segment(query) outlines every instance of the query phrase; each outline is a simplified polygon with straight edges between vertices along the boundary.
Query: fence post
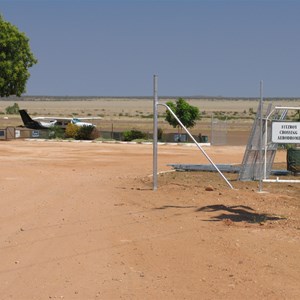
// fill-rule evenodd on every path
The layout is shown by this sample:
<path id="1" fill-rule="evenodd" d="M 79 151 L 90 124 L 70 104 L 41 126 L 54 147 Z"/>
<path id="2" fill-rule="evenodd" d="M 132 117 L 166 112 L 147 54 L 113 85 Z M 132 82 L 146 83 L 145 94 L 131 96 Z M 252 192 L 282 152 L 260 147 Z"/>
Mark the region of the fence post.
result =
<path id="1" fill-rule="evenodd" d="M 153 78 L 153 92 L 154 96 L 153 103 L 153 190 L 156 191 L 157 189 L 157 141 L 158 143 L 157 134 L 158 128 L 157 106 L 158 102 L 157 89 L 157 75 L 154 75 Z"/>

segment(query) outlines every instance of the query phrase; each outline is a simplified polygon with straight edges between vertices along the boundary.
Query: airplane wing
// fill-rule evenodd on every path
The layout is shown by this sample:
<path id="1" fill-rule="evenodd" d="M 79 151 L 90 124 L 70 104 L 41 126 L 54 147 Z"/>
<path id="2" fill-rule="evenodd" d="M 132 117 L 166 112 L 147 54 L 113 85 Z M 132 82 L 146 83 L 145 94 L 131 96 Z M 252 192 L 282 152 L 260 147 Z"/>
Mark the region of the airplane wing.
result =
<path id="1" fill-rule="evenodd" d="M 70 121 L 75 119 L 78 120 L 99 120 L 103 118 L 99 117 L 72 117 L 74 118 L 70 117 L 58 117 L 52 116 L 54 117 L 36 117 L 32 119 L 37 120 L 48 120 L 65 121 Z"/>
<path id="2" fill-rule="evenodd" d="M 66 120 L 71 120 L 74 118 L 66 118 L 58 117 L 52 116 L 54 117 L 36 117 L 31 119 L 38 120 L 57 120 L 61 121 Z"/>
<path id="3" fill-rule="evenodd" d="M 77 117 L 73 119 L 84 120 L 99 120 L 103 118 L 100 117 Z"/>

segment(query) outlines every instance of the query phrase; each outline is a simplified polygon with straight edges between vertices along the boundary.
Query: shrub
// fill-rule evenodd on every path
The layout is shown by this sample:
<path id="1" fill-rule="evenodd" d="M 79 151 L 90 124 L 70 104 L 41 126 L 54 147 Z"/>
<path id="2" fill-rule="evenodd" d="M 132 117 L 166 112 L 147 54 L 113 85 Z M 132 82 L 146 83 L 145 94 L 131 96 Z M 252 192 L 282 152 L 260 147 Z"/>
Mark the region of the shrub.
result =
<path id="1" fill-rule="evenodd" d="M 52 139 L 60 139 L 64 138 L 64 130 L 59 126 L 54 126 L 49 129 L 49 138 Z"/>
<path id="2" fill-rule="evenodd" d="M 147 137 L 148 136 L 144 133 L 138 130 L 129 130 L 131 131 L 127 131 L 123 132 L 123 135 L 124 141 L 130 141 L 138 139 L 146 139 Z"/>
<path id="3" fill-rule="evenodd" d="M 297 112 L 291 117 L 293 117 L 293 121 L 295 121 L 299 122 L 300 120 L 300 110 L 295 111 Z"/>
<path id="4" fill-rule="evenodd" d="M 90 139 L 93 140 L 98 139 L 100 136 L 100 132 L 95 128 L 97 127 L 94 127 L 90 135 Z"/>
<path id="5" fill-rule="evenodd" d="M 6 107 L 6 114 L 18 114 L 19 110 L 19 105 L 16 103 L 15 103 L 11 106 Z"/>
<path id="6" fill-rule="evenodd" d="M 162 140 L 163 132 L 162 128 L 158 128 L 157 132 L 157 136 L 158 140 Z"/>
<path id="7" fill-rule="evenodd" d="M 75 137 L 75 139 L 80 140 L 91 140 L 92 138 L 92 134 L 95 127 L 90 125 L 88 126 L 84 126 L 86 125 L 79 127 L 79 129 Z"/>
<path id="8" fill-rule="evenodd" d="M 66 138 L 73 138 L 75 139 L 77 135 L 79 130 L 80 130 L 80 127 L 74 124 L 70 123 L 69 123 L 66 128 L 65 135 Z"/>

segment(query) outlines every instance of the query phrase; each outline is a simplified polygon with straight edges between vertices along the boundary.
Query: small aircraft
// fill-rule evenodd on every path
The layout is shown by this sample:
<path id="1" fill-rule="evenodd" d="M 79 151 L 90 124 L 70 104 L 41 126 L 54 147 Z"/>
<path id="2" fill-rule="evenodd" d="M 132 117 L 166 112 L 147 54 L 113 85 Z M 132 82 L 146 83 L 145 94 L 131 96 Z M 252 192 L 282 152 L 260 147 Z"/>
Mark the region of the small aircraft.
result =
<path id="1" fill-rule="evenodd" d="M 82 121 L 83 120 L 89 120 L 102 119 L 99 117 L 89 117 L 79 118 L 57 117 L 41 117 L 31 118 L 27 112 L 26 110 L 19 110 L 19 112 L 25 127 L 32 129 L 48 129 L 54 126 L 58 126 L 64 129 L 65 129 L 68 124 L 70 123 L 74 124 L 78 126 L 91 126 L 96 127 L 94 124 Z"/>

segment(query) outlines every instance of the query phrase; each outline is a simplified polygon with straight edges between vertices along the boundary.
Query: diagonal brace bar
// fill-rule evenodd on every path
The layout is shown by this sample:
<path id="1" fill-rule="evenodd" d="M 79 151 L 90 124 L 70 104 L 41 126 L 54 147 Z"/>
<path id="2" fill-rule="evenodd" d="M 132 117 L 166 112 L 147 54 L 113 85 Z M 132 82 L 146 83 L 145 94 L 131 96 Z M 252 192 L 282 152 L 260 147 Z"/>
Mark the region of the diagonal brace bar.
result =
<path id="1" fill-rule="evenodd" d="M 190 133 L 186 127 L 184 126 L 180 120 L 167 104 L 157 103 L 157 105 L 160 105 L 165 107 L 172 115 L 177 121 L 180 125 L 186 132 L 196 145 L 198 148 L 212 165 L 216 170 L 229 186 L 232 190 L 233 188 L 233 187 L 216 165 L 214 163 L 201 146 Z"/>

